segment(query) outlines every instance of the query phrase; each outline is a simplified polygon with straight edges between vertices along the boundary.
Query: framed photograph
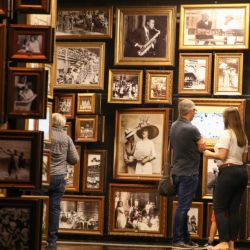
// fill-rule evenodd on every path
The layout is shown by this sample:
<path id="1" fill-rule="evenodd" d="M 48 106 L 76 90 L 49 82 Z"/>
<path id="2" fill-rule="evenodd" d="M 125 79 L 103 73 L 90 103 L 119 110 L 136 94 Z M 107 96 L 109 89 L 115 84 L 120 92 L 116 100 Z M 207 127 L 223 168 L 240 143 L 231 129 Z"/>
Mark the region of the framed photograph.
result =
<path id="1" fill-rule="evenodd" d="M 42 171 L 42 185 L 47 186 L 50 184 L 50 170 L 51 158 L 51 154 L 50 150 L 46 149 L 43 150 L 43 154 Z"/>
<path id="2" fill-rule="evenodd" d="M 7 93 L 8 103 L 8 117 L 37 118 L 45 118 L 46 111 L 47 91 L 46 79 L 45 74 L 45 70 L 40 68 L 26 68 L 10 67 L 9 70 L 8 95 Z"/>
<path id="3" fill-rule="evenodd" d="M 80 160 L 74 165 L 67 164 L 67 168 L 66 183 L 65 191 L 68 192 L 79 192 L 79 188 L 80 170 L 80 164 L 81 160 Z M 79 157 L 81 156 L 81 147 L 80 145 L 76 145 L 76 147 Z"/>
<path id="4" fill-rule="evenodd" d="M 167 70 L 147 70 L 146 73 L 146 82 L 145 99 L 145 103 L 150 103 L 159 104 L 157 103 L 166 104 L 172 104 L 173 79 L 173 71 Z"/>
<path id="5" fill-rule="evenodd" d="M 75 114 L 75 94 L 69 93 L 71 94 L 57 94 L 55 97 L 55 112 L 57 112 L 62 114 L 68 119 L 73 119 Z"/>
<path id="6" fill-rule="evenodd" d="M 103 192 L 104 190 L 105 178 L 106 174 L 107 160 L 107 151 L 105 150 L 85 150 L 84 152 L 83 179 L 83 183 L 82 192 Z"/>
<path id="7" fill-rule="evenodd" d="M 0 39 L 1 43 L 0 50 L 0 89 L 0 123 L 5 121 L 5 107 L 6 103 L 5 98 L 5 70 L 6 48 L 6 25 L 4 24 L 0 24 Z M 7 1 L 2 1 L 0 4 L 0 18 L 1 16 L 1 5 Z"/>
<path id="8" fill-rule="evenodd" d="M 113 69 L 109 71 L 109 75 L 108 96 L 108 103 L 134 104 L 140 104 L 142 101 L 142 86 L 143 70 Z"/>
<path id="9" fill-rule="evenodd" d="M 52 54 L 53 42 L 52 30 L 51 26 L 41 25 L 25 25 L 11 24 L 10 29 L 9 42 L 14 46 L 10 46 L 9 53 L 9 60 L 31 62 L 44 62 L 51 63 L 53 59 L 53 52 Z"/>
<path id="10" fill-rule="evenodd" d="M 179 53 L 179 70 L 178 93 L 181 94 L 204 95 L 211 95 L 211 77 L 212 53 Z"/>
<path id="11" fill-rule="evenodd" d="M 74 234 L 101 235 L 103 235 L 104 221 L 104 196 L 76 196 L 70 195 L 72 196 L 63 196 L 61 203 L 61 211 L 59 223 L 59 233 Z"/>
<path id="12" fill-rule="evenodd" d="M 243 53 L 215 53 L 214 74 L 214 95 L 242 95 L 242 91 L 243 71 Z"/>
<path id="13" fill-rule="evenodd" d="M 211 224 L 212 224 L 211 218 L 212 218 L 213 207 L 213 203 L 208 203 L 207 206 L 207 229 L 206 227 L 207 231 L 207 237 L 209 237 Z M 219 239 L 219 236 L 218 229 L 214 238 L 215 239 Z"/>
<path id="14" fill-rule="evenodd" d="M 114 147 L 114 166 L 113 175 L 115 179 L 138 180 L 159 180 L 163 164 L 166 158 L 166 144 L 168 136 L 168 131 L 169 109 L 147 108 L 118 110 L 116 112 L 115 138 Z"/>
<path id="15" fill-rule="evenodd" d="M 181 5 L 180 18 L 180 30 L 179 49 L 199 49 L 204 50 L 211 49 L 213 50 L 218 49 L 222 50 L 237 49 L 248 49 L 249 45 L 248 43 L 249 37 L 249 4 L 245 3 L 240 3 L 238 4 L 209 4 Z"/>
<path id="16" fill-rule="evenodd" d="M 54 89 L 104 89 L 104 75 L 105 53 L 105 43 L 101 42 L 75 42 L 73 43 L 57 42 L 55 52 L 55 60 L 53 74 Z"/>
<path id="17" fill-rule="evenodd" d="M 116 17 L 116 28 L 115 51 L 114 65 L 120 65 L 174 65 L 175 39 L 176 13 L 176 6 L 150 6 L 144 7 L 140 6 L 138 7 L 125 7 L 117 8 Z"/>
<path id="18" fill-rule="evenodd" d="M 72 122 L 68 121 L 67 120 L 65 127 L 64 125 L 64 130 L 72 139 Z"/>
<path id="19" fill-rule="evenodd" d="M 10 187 L 23 188 L 31 189 L 40 188 L 41 181 L 42 157 L 42 142 L 43 136 L 41 132 L 37 131 L 13 130 L 0 130 L 0 188 L 6 188 Z"/>
<path id="20" fill-rule="evenodd" d="M 14 0 L 14 10 L 17 11 L 27 13 L 41 13 L 46 14 L 50 12 L 50 0 Z"/>
<path id="21" fill-rule="evenodd" d="M 191 238 L 196 239 L 202 239 L 203 237 L 202 233 L 203 231 L 203 202 L 192 202 L 192 204 L 190 209 L 188 212 L 188 230 L 190 234 Z M 174 217 L 175 213 L 178 203 L 178 201 L 173 201 L 172 219 L 172 223 L 174 221 Z"/>
<path id="22" fill-rule="evenodd" d="M 9 16 L 10 4 L 10 0 L 4 0 L 0 1 L 0 16 L 1 18 L 5 18 Z"/>
<path id="23" fill-rule="evenodd" d="M 112 7 L 85 7 L 81 8 L 77 7 L 72 7 L 70 8 L 58 8 L 57 16 L 56 37 L 58 39 L 99 39 L 112 38 L 113 15 L 113 11 Z"/>
<path id="24" fill-rule="evenodd" d="M 206 148 L 213 148 L 216 142 L 224 129 L 223 114 L 224 109 L 228 107 L 234 107 L 238 108 L 243 126 L 245 123 L 245 111 L 246 99 L 229 99 L 197 98 L 192 98 L 196 106 L 197 111 L 195 116 L 193 120 L 192 119 L 192 124 L 196 126 L 199 130 L 206 143 Z"/>
<path id="25" fill-rule="evenodd" d="M 99 114 L 101 111 L 101 94 L 93 93 L 78 93 L 77 96 L 77 113 L 80 114 Z"/>
<path id="26" fill-rule="evenodd" d="M 212 199 L 213 197 L 213 187 L 208 186 L 208 185 L 218 174 L 219 169 L 218 168 L 216 160 L 214 159 L 203 156 L 203 163 L 202 182 L 202 198 L 205 199 Z"/>
<path id="27" fill-rule="evenodd" d="M 166 226 L 167 222 L 166 213 L 166 200 L 164 196 L 160 196 L 156 186 L 155 185 L 123 184 L 110 184 L 109 188 L 110 188 L 109 192 L 110 196 L 109 201 L 109 224 L 108 231 L 109 235 L 125 235 L 130 236 L 161 237 L 165 237 L 166 233 Z"/>
<path id="28" fill-rule="evenodd" d="M 47 240 L 48 236 L 48 231 L 49 213 L 49 196 L 31 195 L 22 195 L 21 197 L 27 200 L 31 199 L 31 200 L 35 199 L 42 200 L 43 205 L 42 222 L 42 240 Z"/>
<path id="29" fill-rule="evenodd" d="M 18 198 L 0 198 L 0 226 L 2 229 L 0 245 L 0 249 L 32 249 L 37 250 L 41 249 L 41 233 L 42 205 L 42 201 L 38 199 L 30 199 Z M 18 240 L 12 240 L 14 239 L 20 239 Z M 8 221 L 6 224 L 6 220 Z"/>
<path id="30" fill-rule="evenodd" d="M 87 115 L 83 116 L 77 116 L 75 120 L 75 141 L 78 142 L 96 142 L 101 139 L 102 118 L 101 116 L 95 115 Z"/>

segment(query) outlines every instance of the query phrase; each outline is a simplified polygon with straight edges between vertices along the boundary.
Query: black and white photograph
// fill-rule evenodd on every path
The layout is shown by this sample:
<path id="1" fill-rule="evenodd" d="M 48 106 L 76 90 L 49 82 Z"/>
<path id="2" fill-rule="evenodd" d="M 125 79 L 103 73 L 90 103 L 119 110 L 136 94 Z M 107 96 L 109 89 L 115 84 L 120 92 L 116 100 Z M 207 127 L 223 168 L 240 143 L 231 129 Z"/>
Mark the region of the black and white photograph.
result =
<path id="1" fill-rule="evenodd" d="M 115 170 L 114 175 L 117 178 L 131 179 L 140 177 L 142 179 L 147 180 L 159 178 L 161 173 L 161 167 L 165 158 L 166 141 L 165 139 L 168 133 L 167 123 L 168 117 L 168 109 L 163 110 L 161 109 L 145 109 L 143 110 L 131 109 L 116 112 L 115 146 L 114 165 Z"/>
<path id="2" fill-rule="evenodd" d="M 112 38 L 112 18 L 113 20 L 112 12 L 112 8 L 98 7 L 100 8 L 71 8 L 63 9 L 59 8 L 57 12 L 57 20 L 56 33 L 56 37 L 60 39 L 73 39 L 94 38 L 92 39 L 99 38 Z"/>
<path id="3" fill-rule="evenodd" d="M 59 232 L 62 233 L 88 234 L 102 234 L 103 224 L 103 198 L 98 196 L 94 197 L 88 196 L 89 197 L 79 196 L 65 196 L 62 200 L 60 206 L 61 208 L 59 224 Z"/>
<path id="4" fill-rule="evenodd" d="M 109 80 L 108 101 L 110 103 L 133 103 L 140 104 L 142 99 L 142 74 L 143 74 L 142 70 L 124 70 L 112 69 L 114 70 L 109 70 Z"/>
<path id="5" fill-rule="evenodd" d="M 105 43 L 84 43 L 57 43 L 56 54 L 55 58 L 56 60 L 56 64 L 55 81 L 55 88 L 86 89 L 103 89 L 104 60 Z"/>
<path id="6" fill-rule="evenodd" d="M 61 94 L 55 96 L 55 112 L 57 112 L 63 114 L 66 118 L 70 119 L 74 118 L 75 108 L 75 94 Z"/>
<path id="7" fill-rule="evenodd" d="M 191 235 L 193 234 L 197 234 L 198 232 L 198 227 L 199 223 L 198 218 L 199 220 L 198 215 L 198 208 L 194 208 L 190 207 L 192 208 L 188 211 L 188 230 Z"/>
<path id="8" fill-rule="evenodd" d="M 175 8 L 173 7 L 159 8 L 161 7 L 145 7 L 141 8 L 131 7 L 117 8 L 116 39 L 116 51 L 115 64 L 134 65 L 162 65 L 172 65 L 174 56 L 173 52 L 174 48 L 175 34 Z"/>
<path id="9" fill-rule="evenodd" d="M 181 5 L 180 31 L 179 49 L 206 49 L 210 48 L 217 49 L 248 49 L 249 23 L 249 4 L 214 4 L 211 6 L 203 4 L 189 5 Z"/>
<path id="10" fill-rule="evenodd" d="M 82 120 L 84 121 L 80 121 L 80 136 L 86 138 L 92 138 L 94 135 L 94 121 L 88 120 Z"/>
<path id="11" fill-rule="evenodd" d="M 18 35 L 18 45 L 19 47 L 17 52 L 22 53 L 36 53 L 40 54 L 42 51 L 42 39 L 43 39 L 42 35 Z"/>
<path id="12" fill-rule="evenodd" d="M 88 161 L 87 165 L 88 169 L 87 174 L 87 188 L 90 189 L 99 189 L 100 187 L 100 183 L 101 159 L 101 155 L 99 154 L 89 154 L 88 157 Z"/>

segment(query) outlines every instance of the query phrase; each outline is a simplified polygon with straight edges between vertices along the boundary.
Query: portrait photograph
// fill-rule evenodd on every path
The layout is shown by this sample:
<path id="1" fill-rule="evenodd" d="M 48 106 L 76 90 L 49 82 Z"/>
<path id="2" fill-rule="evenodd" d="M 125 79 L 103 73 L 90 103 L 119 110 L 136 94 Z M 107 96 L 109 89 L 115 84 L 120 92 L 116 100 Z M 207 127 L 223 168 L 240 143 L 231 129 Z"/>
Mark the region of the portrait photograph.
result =
<path id="1" fill-rule="evenodd" d="M 103 235 L 104 211 L 104 196 L 71 196 L 64 196 L 60 204 L 61 212 L 60 210 L 59 229 L 59 233 L 74 234 Z"/>
<path id="2" fill-rule="evenodd" d="M 172 6 L 164 7 L 149 6 L 145 7 L 125 7 L 117 8 L 116 17 L 116 28 L 115 51 L 115 65 L 174 65 L 174 59 L 175 37 L 176 13 L 176 7 Z"/>
<path id="3" fill-rule="evenodd" d="M 142 101 L 142 83 L 143 71 L 141 70 L 135 70 L 111 69 L 113 70 L 109 70 L 109 75 L 108 96 L 108 103 L 135 104 L 140 104 Z"/>
<path id="4" fill-rule="evenodd" d="M 22 198 L 4 198 L 0 197 L 0 227 L 2 231 L 0 235 L 0 249 L 32 249 L 36 250 L 40 249 L 41 239 L 41 234 L 40 219 L 42 215 L 42 204 L 41 200 L 35 199 L 30 200 Z"/>
<path id="5" fill-rule="evenodd" d="M 0 2 L 0 17 L 5 18 L 9 16 L 10 6 L 10 0 L 3 0 L 1 1 Z"/>
<path id="6" fill-rule="evenodd" d="M 110 184 L 109 189 L 110 187 L 109 214 L 109 235 L 122 235 L 137 236 L 160 237 L 164 237 L 166 233 L 166 207 L 165 198 L 159 195 L 158 191 L 156 186 L 149 185 L 121 184 Z"/>
<path id="7" fill-rule="evenodd" d="M 145 99 L 145 103 L 153 103 L 158 104 L 156 103 L 172 104 L 173 81 L 173 71 L 167 70 L 146 70 L 146 82 Z"/>
<path id="8" fill-rule="evenodd" d="M 169 109 L 158 109 L 143 108 L 139 109 L 116 110 L 115 142 L 114 147 L 114 170 L 113 175 L 115 179 L 138 180 L 158 180 L 160 177 L 163 164 L 166 157 L 166 139 L 168 136 L 168 129 Z"/>
<path id="9" fill-rule="evenodd" d="M 202 239 L 203 225 L 203 202 L 192 202 L 192 204 L 187 216 L 188 216 L 188 230 L 192 239 Z M 173 222 L 175 213 L 178 203 L 178 201 L 173 201 L 172 220 L 172 224 Z"/>
<path id="10" fill-rule="evenodd" d="M 55 112 L 61 113 L 62 114 L 68 119 L 72 119 L 74 118 L 75 110 L 75 94 L 59 94 L 55 96 Z"/>
<path id="11" fill-rule="evenodd" d="M 217 164 L 217 160 L 207 157 L 203 156 L 203 160 L 202 185 L 202 198 L 208 199 L 212 199 L 213 197 L 213 193 L 215 186 L 215 178 L 217 178 L 219 171 Z"/>
<path id="12" fill-rule="evenodd" d="M 189 5 L 181 5 L 180 16 L 180 30 L 179 49 L 218 49 L 222 50 L 237 49 L 248 49 L 249 45 L 248 43 L 249 35 L 249 4 L 245 3 L 239 4 L 217 4 L 207 5 L 203 4 Z"/>
<path id="13" fill-rule="evenodd" d="M 53 46 L 52 30 L 51 26 L 41 25 L 28 25 L 10 24 L 10 30 L 9 41 L 14 46 L 10 46 L 9 55 L 9 60 L 31 62 L 48 62 L 48 63 L 52 62 L 53 56 L 52 50 Z"/>
<path id="14" fill-rule="evenodd" d="M 46 14 L 50 12 L 50 0 L 14 0 L 14 10 L 17 11 L 25 13 L 41 13 Z"/>
<path id="15" fill-rule="evenodd" d="M 64 42 L 57 42 L 57 45 L 55 49 L 55 63 L 53 73 L 53 79 L 55 89 L 104 89 L 104 73 L 105 51 L 105 43 L 101 42 L 83 42 L 79 43 L 75 42 L 74 43 Z"/>
<path id="16" fill-rule="evenodd" d="M 0 135 L 0 187 L 7 187 L 28 188 L 32 189 L 40 187 L 40 177 L 42 166 L 42 132 L 37 131 L 13 130 L 1 130 Z"/>
<path id="17" fill-rule="evenodd" d="M 242 91 L 243 71 L 243 53 L 215 53 L 214 74 L 214 95 L 242 95 Z"/>
<path id="18" fill-rule="evenodd" d="M 113 15 L 113 11 L 112 7 L 87 7 L 82 8 L 76 7 L 69 8 L 58 8 L 57 15 L 56 38 L 59 39 L 84 39 L 86 38 L 91 39 L 95 39 L 100 38 L 98 39 L 112 38 Z"/>
<path id="19" fill-rule="evenodd" d="M 46 73 L 44 69 L 40 68 L 26 68 L 10 67 L 8 73 L 9 73 L 8 92 L 7 96 L 8 100 L 8 116 L 16 117 L 35 118 L 45 118 L 46 110 L 47 88 L 46 77 Z"/>
<path id="20" fill-rule="evenodd" d="M 42 185 L 49 185 L 50 181 L 50 168 L 51 158 L 51 154 L 50 150 L 46 149 L 44 149 L 43 152 L 42 169 Z"/>
<path id="21" fill-rule="evenodd" d="M 101 111 L 101 94 L 93 93 L 78 93 L 77 96 L 77 113 L 80 114 L 99 114 Z"/>
<path id="22" fill-rule="evenodd" d="M 104 184 L 106 172 L 105 170 L 107 166 L 107 151 L 105 150 L 85 150 L 84 152 L 84 156 L 83 177 L 83 185 L 82 192 L 103 192 L 104 190 Z"/>
<path id="23" fill-rule="evenodd" d="M 179 94 L 206 95 L 211 95 L 211 75 L 212 53 L 179 53 L 179 71 L 178 92 Z"/>

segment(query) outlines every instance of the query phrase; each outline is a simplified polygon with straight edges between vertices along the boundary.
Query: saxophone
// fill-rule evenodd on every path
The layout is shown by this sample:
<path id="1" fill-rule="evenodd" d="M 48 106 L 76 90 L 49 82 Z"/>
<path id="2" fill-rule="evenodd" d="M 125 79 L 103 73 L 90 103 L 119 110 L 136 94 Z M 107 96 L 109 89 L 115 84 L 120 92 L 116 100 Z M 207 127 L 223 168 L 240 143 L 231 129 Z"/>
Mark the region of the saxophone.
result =
<path id="1" fill-rule="evenodd" d="M 161 33 L 160 30 L 154 29 L 154 30 L 158 32 L 146 43 L 145 43 L 141 49 L 137 51 L 137 53 L 139 56 L 143 56 L 150 48 L 153 48 L 154 42 L 154 41 L 160 34 Z"/>

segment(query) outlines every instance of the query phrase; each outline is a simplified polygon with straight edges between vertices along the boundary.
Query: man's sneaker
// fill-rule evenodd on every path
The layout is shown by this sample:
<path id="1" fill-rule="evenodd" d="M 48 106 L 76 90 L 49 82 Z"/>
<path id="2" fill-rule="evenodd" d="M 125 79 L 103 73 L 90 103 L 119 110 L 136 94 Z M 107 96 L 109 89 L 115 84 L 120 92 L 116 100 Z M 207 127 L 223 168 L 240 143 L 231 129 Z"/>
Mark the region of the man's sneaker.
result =
<path id="1" fill-rule="evenodd" d="M 193 247 L 186 243 L 181 241 L 177 242 L 172 244 L 173 248 L 186 249 L 192 249 Z"/>
<path id="2" fill-rule="evenodd" d="M 189 247 L 198 248 L 199 246 L 200 245 L 196 243 L 190 240 L 191 241 L 186 242 L 185 244 L 189 245 Z"/>

